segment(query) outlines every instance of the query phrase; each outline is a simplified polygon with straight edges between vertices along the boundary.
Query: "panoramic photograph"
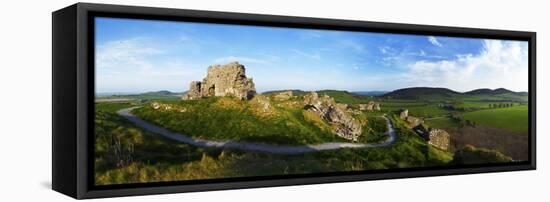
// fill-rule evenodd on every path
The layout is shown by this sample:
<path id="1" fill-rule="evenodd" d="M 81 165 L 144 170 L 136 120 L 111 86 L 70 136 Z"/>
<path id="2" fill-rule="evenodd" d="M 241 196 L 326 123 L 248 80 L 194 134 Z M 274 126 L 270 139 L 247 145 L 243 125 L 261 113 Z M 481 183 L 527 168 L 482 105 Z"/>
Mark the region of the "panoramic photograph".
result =
<path id="1" fill-rule="evenodd" d="M 528 161 L 529 156 L 528 79 L 528 42 L 522 41 L 419 35 L 222 24 L 96 17 L 95 22 L 95 72 L 94 185 L 106 185 L 306 174 L 315 174 L 415 168 L 449 168 L 474 165 L 479 166 Z"/>

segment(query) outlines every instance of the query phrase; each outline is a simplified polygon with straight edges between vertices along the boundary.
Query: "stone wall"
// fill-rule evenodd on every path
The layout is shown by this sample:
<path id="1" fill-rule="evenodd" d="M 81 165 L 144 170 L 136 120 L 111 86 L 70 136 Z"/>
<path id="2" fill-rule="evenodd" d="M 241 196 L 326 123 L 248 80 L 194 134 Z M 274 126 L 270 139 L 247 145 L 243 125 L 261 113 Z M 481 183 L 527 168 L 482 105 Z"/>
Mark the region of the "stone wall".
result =
<path id="1" fill-rule="evenodd" d="M 207 75 L 202 81 L 193 81 L 190 83 L 189 90 L 181 99 L 199 99 L 203 97 L 220 96 L 234 96 L 240 99 L 251 99 L 256 93 L 255 86 L 251 78 L 247 78 L 245 74 L 245 67 L 241 64 L 237 62 L 233 62 L 225 65 L 218 65 L 208 66 Z"/>

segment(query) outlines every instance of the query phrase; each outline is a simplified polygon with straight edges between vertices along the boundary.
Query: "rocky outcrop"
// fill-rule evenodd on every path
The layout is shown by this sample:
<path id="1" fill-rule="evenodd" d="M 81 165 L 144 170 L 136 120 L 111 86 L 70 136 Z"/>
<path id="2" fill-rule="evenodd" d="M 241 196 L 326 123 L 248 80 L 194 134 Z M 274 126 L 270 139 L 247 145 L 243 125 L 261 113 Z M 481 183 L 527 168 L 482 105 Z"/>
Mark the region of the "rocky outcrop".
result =
<path id="1" fill-rule="evenodd" d="M 400 112 L 399 117 L 403 120 L 404 120 L 408 123 L 409 127 L 410 128 L 414 128 L 424 123 L 424 120 L 421 118 L 416 117 L 408 115 L 408 110 L 406 109 L 402 109 Z"/>
<path id="2" fill-rule="evenodd" d="M 341 109 L 344 110 L 352 109 L 351 108 L 349 104 L 340 103 L 336 103 L 336 106 Z"/>
<path id="3" fill-rule="evenodd" d="M 428 133 L 427 135 L 428 143 L 437 147 L 443 150 L 448 150 L 450 145 L 450 134 L 445 131 L 446 130 L 438 129 L 431 129 Z"/>
<path id="4" fill-rule="evenodd" d="M 338 107 L 337 104 L 331 96 L 325 95 L 321 97 L 316 92 L 312 92 L 304 96 L 304 102 L 306 109 L 314 112 L 324 120 L 331 124 L 333 127 L 333 132 L 340 137 L 353 141 L 357 141 L 359 137 L 362 133 L 362 125 L 358 121 L 354 119 L 351 115 L 341 108 L 342 106 Z"/>
<path id="5" fill-rule="evenodd" d="M 274 98 L 277 100 L 282 101 L 288 100 L 293 98 L 296 96 L 294 96 L 292 91 L 283 91 L 285 92 L 280 92 L 276 94 L 275 94 Z"/>
<path id="6" fill-rule="evenodd" d="M 400 113 L 400 118 L 404 120 L 408 117 L 408 110 L 406 109 L 402 109 Z"/>
<path id="7" fill-rule="evenodd" d="M 247 78 L 245 74 L 245 67 L 237 62 L 233 62 L 225 65 L 218 65 L 208 66 L 207 75 L 202 81 L 191 81 L 188 92 L 181 99 L 188 100 L 199 99 L 204 97 L 219 96 L 233 96 L 240 99 L 245 100 L 251 99 L 256 93 L 255 86 L 251 78 Z"/>
<path id="8" fill-rule="evenodd" d="M 381 110 L 380 105 L 379 103 L 375 103 L 374 108 L 375 111 L 380 111 Z"/>
<path id="9" fill-rule="evenodd" d="M 378 111 L 382 110 L 380 108 L 380 104 L 377 102 L 372 101 L 368 102 L 368 104 L 359 104 L 359 110 L 364 111 L 371 111 L 376 110 L 374 111 Z"/>
<path id="10" fill-rule="evenodd" d="M 408 116 L 406 119 L 406 120 L 411 128 L 413 128 L 423 123 L 424 121 L 420 118 L 419 118 L 412 116 Z"/>
<path id="11" fill-rule="evenodd" d="M 251 101 L 263 115 L 267 115 L 271 113 L 273 111 L 273 107 L 271 104 L 269 97 L 262 95 L 256 95 Z"/>
<path id="12" fill-rule="evenodd" d="M 448 150 L 450 146 L 450 134 L 446 132 L 446 131 L 442 129 L 430 128 L 426 128 L 423 123 L 413 128 L 414 131 L 423 138 L 427 141 L 427 143 L 439 148 L 443 150 Z"/>

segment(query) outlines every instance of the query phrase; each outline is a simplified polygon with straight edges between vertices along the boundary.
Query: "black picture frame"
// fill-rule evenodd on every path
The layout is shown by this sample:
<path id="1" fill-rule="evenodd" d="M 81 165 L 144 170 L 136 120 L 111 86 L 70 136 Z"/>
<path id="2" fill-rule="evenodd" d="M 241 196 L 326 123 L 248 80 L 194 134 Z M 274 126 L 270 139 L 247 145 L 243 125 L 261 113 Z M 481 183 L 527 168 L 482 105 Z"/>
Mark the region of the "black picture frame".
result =
<path id="1" fill-rule="evenodd" d="M 536 32 L 528 32 L 436 26 L 343 20 L 236 13 L 160 8 L 82 3 L 78 3 L 52 13 L 52 126 L 52 189 L 78 199 L 153 194 L 264 187 L 386 179 L 480 173 L 528 170 L 536 170 Z M 528 41 L 529 54 L 528 58 L 529 70 L 529 161 L 521 162 L 438 168 L 416 168 L 389 170 L 379 170 L 364 172 L 347 172 L 339 173 L 257 177 L 137 184 L 94 186 L 93 181 L 94 79 L 94 26 L 93 19 L 98 16 L 143 19 L 249 25 L 357 31 L 480 38 Z"/>

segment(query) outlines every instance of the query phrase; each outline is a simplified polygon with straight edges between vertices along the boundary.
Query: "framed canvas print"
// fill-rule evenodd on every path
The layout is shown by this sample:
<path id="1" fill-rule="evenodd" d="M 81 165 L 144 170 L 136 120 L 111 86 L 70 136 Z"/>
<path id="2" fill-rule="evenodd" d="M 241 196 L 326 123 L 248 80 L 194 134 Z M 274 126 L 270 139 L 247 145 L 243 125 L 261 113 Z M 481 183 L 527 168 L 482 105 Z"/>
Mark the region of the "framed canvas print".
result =
<path id="1" fill-rule="evenodd" d="M 322 183 L 524 170 L 535 170 L 535 84 L 536 44 L 534 32 L 494 30 L 312 18 L 95 4 L 78 3 L 53 13 L 53 189 L 75 198 L 88 198 Z"/>

